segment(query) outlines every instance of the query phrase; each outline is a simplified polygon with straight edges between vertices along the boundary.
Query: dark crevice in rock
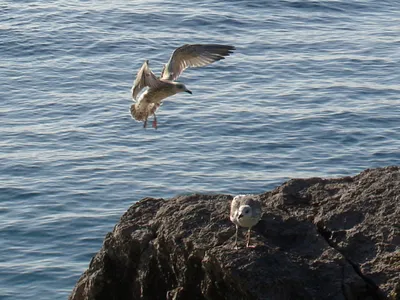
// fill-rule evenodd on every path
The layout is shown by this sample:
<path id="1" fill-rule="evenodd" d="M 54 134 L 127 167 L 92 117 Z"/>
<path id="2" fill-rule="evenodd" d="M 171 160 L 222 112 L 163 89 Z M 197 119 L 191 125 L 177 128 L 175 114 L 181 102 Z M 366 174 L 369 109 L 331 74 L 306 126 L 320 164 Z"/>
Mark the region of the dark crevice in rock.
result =
<path id="1" fill-rule="evenodd" d="M 151 232 L 152 232 L 152 236 L 150 237 L 145 245 L 141 250 L 140 252 L 140 256 L 142 256 L 145 251 L 147 251 L 149 248 L 152 242 L 152 241 L 156 240 L 158 236 L 157 234 L 157 230 L 155 230 L 152 228 L 150 228 Z"/>
<path id="2" fill-rule="evenodd" d="M 358 264 L 354 262 L 346 256 L 344 252 L 333 242 L 331 238 L 333 233 L 325 226 L 320 222 L 316 224 L 317 232 L 323 237 L 330 247 L 332 247 L 335 251 L 339 252 L 346 261 L 351 265 L 354 270 L 356 274 L 362 278 L 365 283 L 367 287 L 367 292 L 370 299 L 377 300 L 383 300 L 388 299 L 384 295 L 384 293 L 380 290 L 378 285 L 370 278 L 363 274 Z M 344 297 L 348 299 L 346 288 L 344 281 L 345 276 L 344 273 L 344 265 L 343 267 L 343 286 L 342 286 Z"/>
<path id="3" fill-rule="evenodd" d="M 343 264 L 342 269 L 342 281 L 341 285 L 342 293 L 344 297 L 346 300 L 350 300 L 348 296 L 347 297 L 348 292 L 347 291 L 347 287 L 345 283 L 345 267 Z"/>
<path id="4" fill-rule="evenodd" d="M 186 262 L 187 266 L 184 272 L 184 279 L 183 288 L 182 299 L 203 299 L 201 288 L 201 283 L 204 277 L 204 273 L 202 269 L 202 262 L 201 258 L 191 255 Z"/>

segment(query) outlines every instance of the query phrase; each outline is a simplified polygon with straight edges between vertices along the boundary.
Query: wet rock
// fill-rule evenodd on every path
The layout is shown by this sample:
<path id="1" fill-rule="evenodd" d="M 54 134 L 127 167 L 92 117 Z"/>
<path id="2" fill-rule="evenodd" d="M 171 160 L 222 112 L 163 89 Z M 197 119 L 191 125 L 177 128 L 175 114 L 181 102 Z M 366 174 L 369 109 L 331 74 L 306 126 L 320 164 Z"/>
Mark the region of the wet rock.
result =
<path id="1" fill-rule="evenodd" d="M 356 176 L 333 179 L 293 179 L 272 191 L 259 195 L 263 205 L 263 219 L 255 226 L 252 238 L 253 249 L 245 248 L 244 236 L 240 240 L 241 248 L 237 250 L 233 248 L 235 228 L 228 218 L 231 195 L 200 195 L 180 196 L 168 200 L 146 198 L 133 205 L 123 216 L 112 232 L 106 236 L 103 246 L 79 280 L 70 296 L 70 300 L 97 299 L 269 299 L 273 300 L 296 299 L 400 299 L 400 167 L 388 167 L 367 170 Z"/>

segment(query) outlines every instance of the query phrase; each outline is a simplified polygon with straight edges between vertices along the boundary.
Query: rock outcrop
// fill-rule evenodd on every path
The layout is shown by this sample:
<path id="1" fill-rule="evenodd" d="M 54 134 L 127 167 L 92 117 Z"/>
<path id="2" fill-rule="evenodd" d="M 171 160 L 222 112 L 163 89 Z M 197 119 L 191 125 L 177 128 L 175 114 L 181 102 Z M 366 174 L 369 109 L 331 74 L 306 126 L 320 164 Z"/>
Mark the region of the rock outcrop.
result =
<path id="1" fill-rule="evenodd" d="M 97 299 L 269 299 L 273 300 L 296 299 L 344 299 L 349 300 L 400 299 L 400 167 L 389 167 L 377 169 L 368 169 L 356 176 L 333 179 L 310 178 L 290 180 L 272 191 L 259 195 L 263 205 L 263 218 L 253 230 L 252 241 L 256 248 L 246 248 L 243 236 L 239 240 L 241 247 L 237 250 L 233 248 L 235 228 L 228 218 L 231 195 L 196 195 L 181 196 L 166 200 L 162 199 L 145 198 L 131 206 L 111 233 L 107 234 L 102 248 L 93 258 L 87 271 L 82 275 L 70 296 L 70 300 Z"/>

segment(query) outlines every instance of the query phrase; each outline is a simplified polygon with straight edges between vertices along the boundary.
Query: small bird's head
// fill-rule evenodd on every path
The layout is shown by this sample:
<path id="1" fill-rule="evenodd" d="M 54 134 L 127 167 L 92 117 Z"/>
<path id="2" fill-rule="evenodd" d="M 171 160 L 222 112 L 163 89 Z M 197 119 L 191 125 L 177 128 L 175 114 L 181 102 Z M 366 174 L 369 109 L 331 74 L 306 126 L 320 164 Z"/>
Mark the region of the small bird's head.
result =
<path id="1" fill-rule="evenodd" d="M 252 208 L 248 205 L 243 205 L 239 207 L 238 214 L 238 219 L 240 219 L 244 217 L 246 218 L 247 217 L 251 217 L 252 212 Z"/>
<path id="2" fill-rule="evenodd" d="M 192 94 L 192 92 L 188 89 L 187 88 L 184 84 L 180 83 L 176 83 L 175 86 L 177 93 L 182 92 L 188 92 L 186 93 Z"/>

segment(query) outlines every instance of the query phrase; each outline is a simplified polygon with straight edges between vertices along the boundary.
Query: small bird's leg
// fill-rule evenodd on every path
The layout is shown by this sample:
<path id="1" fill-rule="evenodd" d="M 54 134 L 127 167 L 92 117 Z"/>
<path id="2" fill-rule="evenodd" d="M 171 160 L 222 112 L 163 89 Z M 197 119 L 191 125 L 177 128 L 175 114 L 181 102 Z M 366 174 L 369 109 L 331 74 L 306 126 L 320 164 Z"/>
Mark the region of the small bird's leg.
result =
<path id="1" fill-rule="evenodd" d="M 238 249 L 237 243 L 238 235 L 238 225 L 236 225 L 235 241 L 235 247 L 233 248 Z"/>
<path id="2" fill-rule="evenodd" d="M 247 238 L 247 242 L 246 247 L 248 247 L 249 249 L 250 245 L 250 240 L 251 226 L 248 230 Z"/>
<path id="3" fill-rule="evenodd" d="M 144 122 L 143 128 L 146 128 L 147 124 L 147 117 Z"/>
<path id="4" fill-rule="evenodd" d="M 250 238 L 251 228 L 249 228 L 248 233 L 248 235 L 246 247 L 249 248 L 254 248 L 257 246 L 250 246 Z"/>
<path id="5" fill-rule="evenodd" d="M 155 112 L 154 114 L 154 119 L 152 123 L 152 127 L 156 129 L 157 129 L 157 120 Z"/>

